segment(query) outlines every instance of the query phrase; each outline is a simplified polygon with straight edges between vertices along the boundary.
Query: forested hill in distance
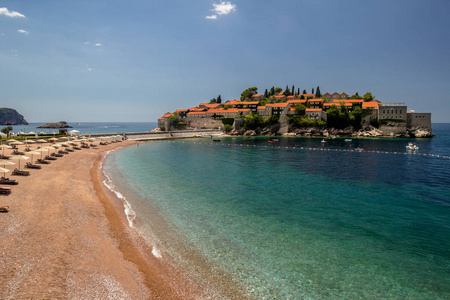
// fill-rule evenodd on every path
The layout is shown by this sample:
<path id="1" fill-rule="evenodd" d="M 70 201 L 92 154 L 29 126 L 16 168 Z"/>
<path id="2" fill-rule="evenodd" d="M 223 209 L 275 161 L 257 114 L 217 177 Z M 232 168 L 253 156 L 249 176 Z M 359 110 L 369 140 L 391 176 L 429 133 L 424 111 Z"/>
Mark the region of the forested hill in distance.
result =
<path id="1" fill-rule="evenodd" d="M 21 114 L 18 113 L 15 109 L 7 108 L 0 108 L 0 125 L 28 125 L 28 123 Z"/>

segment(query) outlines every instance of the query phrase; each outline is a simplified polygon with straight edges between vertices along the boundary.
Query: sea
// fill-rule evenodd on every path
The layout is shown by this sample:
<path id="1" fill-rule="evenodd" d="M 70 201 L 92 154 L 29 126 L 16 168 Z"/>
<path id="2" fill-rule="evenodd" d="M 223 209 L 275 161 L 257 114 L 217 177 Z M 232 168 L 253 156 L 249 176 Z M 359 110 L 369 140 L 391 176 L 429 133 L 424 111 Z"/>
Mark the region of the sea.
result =
<path id="1" fill-rule="evenodd" d="M 214 299 L 234 298 L 223 294 L 223 282 L 231 282 L 252 299 L 450 299 L 450 158 L 450 124 L 433 124 L 435 139 L 336 139 L 280 137 L 275 142 L 267 137 L 222 137 L 219 141 L 208 138 L 150 142 L 109 152 L 103 163 L 106 184 L 123 202 L 130 229 L 141 235 L 151 247 L 154 256 L 183 267 L 192 277 L 203 282 Z M 419 147 L 418 152 L 407 152 L 405 147 L 411 141 Z"/>
<path id="2" fill-rule="evenodd" d="M 143 132 L 150 131 L 158 127 L 156 122 L 68 122 L 69 127 L 70 126 L 74 128 L 68 128 L 68 130 L 75 130 L 79 131 L 79 134 L 87 134 L 120 133 Z M 29 125 L 18 125 L 12 126 L 13 128 L 12 132 L 17 133 L 21 132 L 28 133 L 32 132 L 37 133 L 43 132 L 46 134 L 58 133 L 58 129 L 44 128 L 38 128 L 38 127 L 47 123 L 29 123 Z M 0 127 L 1 128 L 6 126 Z"/>

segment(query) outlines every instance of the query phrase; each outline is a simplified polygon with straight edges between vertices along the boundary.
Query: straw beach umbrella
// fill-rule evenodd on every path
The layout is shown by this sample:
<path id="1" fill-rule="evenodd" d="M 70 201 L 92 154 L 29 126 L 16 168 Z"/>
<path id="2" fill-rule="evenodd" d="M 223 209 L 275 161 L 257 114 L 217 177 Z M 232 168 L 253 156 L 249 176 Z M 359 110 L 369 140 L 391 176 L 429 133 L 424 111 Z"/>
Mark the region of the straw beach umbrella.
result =
<path id="1" fill-rule="evenodd" d="M 10 150 L 11 147 L 7 145 L 3 144 L 1 146 L 0 144 L 0 148 L 3 148 L 3 154 L 4 156 L 4 152 L 5 148 L 9 148 Z"/>
<path id="2" fill-rule="evenodd" d="M 41 160 L 43 156 L 43 152 L 45 152 L 50 151 L 48 149 L 44 148 L 39 148 L 41 149 L 37 149 L 36 152 L 41 153 Z"/>
<path id="3" fill-rule="evenodd" d="M 26 153 L 28 154 L 26 155 L 31 155 L 32 156 L 31 163 L 33 163 L 34 155 L 37 155 L 42 154 L 36 151 L 31 151 Z"/>
<path id="4" fill-rule="evenodd" d="M 17 156 L 13 156 L 9 159 L 14 160 L 19 160 L 19 170 L 20 168 L 20 162 L 22 159 L 25 160 L 29 159 L 29 157 L 20 155 L 15 155 Z"/>
<path id="5" fill-rule="evenodd" d="M 4 172 L 4 177 L 5 177 L 7 172 L 10 172 L 10 170 L 5 168 L 1 168 L 0 166 L 0 171 L 3 172 Z"/>

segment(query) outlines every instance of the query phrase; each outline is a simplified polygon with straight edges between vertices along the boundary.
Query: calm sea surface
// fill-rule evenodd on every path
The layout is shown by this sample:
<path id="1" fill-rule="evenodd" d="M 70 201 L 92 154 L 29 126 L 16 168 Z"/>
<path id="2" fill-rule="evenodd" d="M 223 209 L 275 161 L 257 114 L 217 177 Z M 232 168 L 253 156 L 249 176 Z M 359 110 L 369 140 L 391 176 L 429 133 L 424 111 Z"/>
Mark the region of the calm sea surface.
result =
<path id="1" fill-rule="evenodd" d="M 162 259 L 169 256 L 187 266 L 194 264 L 183 254 L 194 252 L 211 266 L 211 273 L 220 271 L 228 275 L 243 288 L 248 295 L 260 299 L 450 299 L 450 159 L 417 155 L 405 155 L 405 147 L 410 139 L 353 139 L 351 143 L 340 139 L 331 139 L 321 144 L 321 139 L 293 138 L 281 138 L 277 149 L 264 138 L 222 138 L 220 143 L 205 139 L 153 142 L 116 151 L 109 154 L 104 164 L 104 170 L 110 179 L 108 183 L 124 200 L 131 224 L 154 246 L 154 254 Z M 420 148 L 419 154 L 450 155 L 450 124 L 433 124 L 437 138 L 414 140 Z M 334 151 L 352 149 L 357 147 L 370 151 L 387 151 L 391 153 Z M 211 286 L 220 285 L 220 280 L 201 276 Z M 155 210 L 160 218 L 155 219 Z"/>
<path id="2" fill-rule="evenodd" d="M 157 122 L 68 122 L 69 126 L 74 127 L 67 130 L 78 130 L 82 134 L 89 133 L 87 134 L 100 133 L 118 133 L 141 132 L 150 131 L 157 128 Z M 58 129 L 54 129 L 36 128 L 46 123 L 29 123 L 29 125 L 21 125 L 13 126 L 13 132 L 17 133 L 21 131 L 26 133 L 33 132 L 41 132 L 47 133 L 58 132 Z"/>

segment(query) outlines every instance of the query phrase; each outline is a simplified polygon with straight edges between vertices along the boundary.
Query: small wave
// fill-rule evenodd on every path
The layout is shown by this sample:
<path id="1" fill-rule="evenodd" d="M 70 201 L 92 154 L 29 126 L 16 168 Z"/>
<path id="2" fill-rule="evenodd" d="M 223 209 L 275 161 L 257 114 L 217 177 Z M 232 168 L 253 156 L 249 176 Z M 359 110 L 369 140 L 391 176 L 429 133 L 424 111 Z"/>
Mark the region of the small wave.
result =
<path id="1" fill-rule="evenodd" d="M 155 257 L 161 259 L 162 257 L 162 255 L 159 250 L 156 246 L 153 246 L 152 253 Z"/>
<path id="2" fill-rule="evenodd" d="M 124 207 L 124 211 L 128 221 L 129 226 L 132 228 L 134 227 L 134 221 L 136 218 L 136 214 L 131 205 L 127 200 L 125 196 L 115 189 L 115 187 L 112 183 L 112 181 L 110 178 L 102 168 L 102 171 L 106 179 L 104 181 L 103 179 L 103 184 L 120 199 L 122 200 Z"/>

